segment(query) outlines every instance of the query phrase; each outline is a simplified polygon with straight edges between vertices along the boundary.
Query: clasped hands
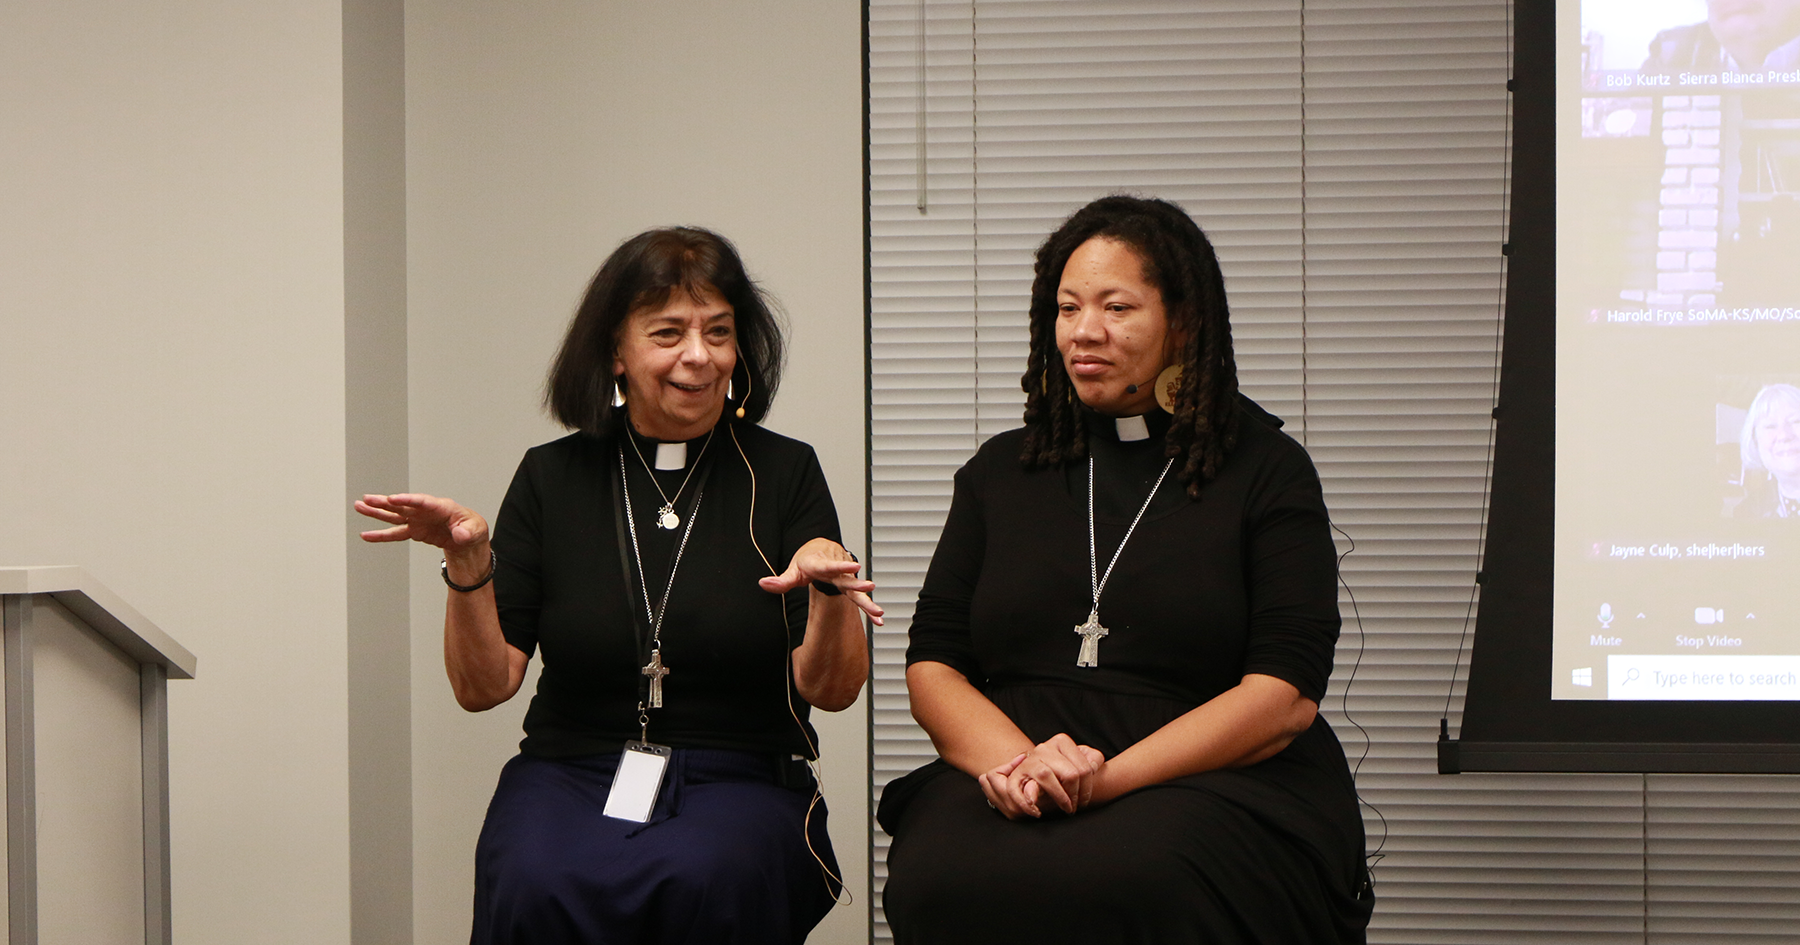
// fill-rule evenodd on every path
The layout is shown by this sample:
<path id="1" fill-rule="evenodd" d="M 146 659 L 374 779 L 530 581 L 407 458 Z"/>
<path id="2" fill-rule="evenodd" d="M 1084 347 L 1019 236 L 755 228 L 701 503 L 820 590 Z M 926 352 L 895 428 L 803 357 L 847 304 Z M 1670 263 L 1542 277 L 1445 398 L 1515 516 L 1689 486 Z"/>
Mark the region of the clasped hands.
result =
<path id="1" fill-rule="evenodd" d="M 1106 760 L 1101 752 L 1089 746 L 1078 744 L 1066 734 L 1059 734 L 978 777 L 978 781 L 991 806 L 1011 820 L 1042 817 L 1040 802 L 1046 799 L 1067 815 L 1086 808 L 1093 802 Z"/>

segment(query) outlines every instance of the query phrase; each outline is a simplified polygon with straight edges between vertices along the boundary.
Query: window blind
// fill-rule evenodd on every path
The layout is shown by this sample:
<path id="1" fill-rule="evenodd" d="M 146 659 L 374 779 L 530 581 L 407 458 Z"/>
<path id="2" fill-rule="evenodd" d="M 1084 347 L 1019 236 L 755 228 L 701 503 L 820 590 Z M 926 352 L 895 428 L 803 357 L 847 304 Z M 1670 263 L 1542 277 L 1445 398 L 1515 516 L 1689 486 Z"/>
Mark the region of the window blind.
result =
<path id="1" fill-rule="evenodd" d="M 1344 634 L 1325 711 L 1358 769 L 1379 896 L 1371 942 L 1760 941 L 1794 935 L 1800 851 L 1800 780 L 1792 778 L 1604 775 L 1435 775 L 1437 719 L 1460 705 L 1464 642 L 1484 517 L 1503 287 L 1508 131 L 1509 7 L 1503 0 L 1421 3 L 1384 0 L 1169 2 L 868 0 L 872 567 L 889 620 L 875 635 L 871 792 L 935 756 L 906 709 L 903 656 L 911 609 L 949 503 L 952 473 L 986 437 L 1019 424 L 1032 250 L 1062 218 L 1092 198 L 1119 190 L 1167 197 L 1187 207 L 1220 249 L 1243 387 L 1313 453 L 1344 540 Z M 878 905 L 887 837 L 873 827 L 874 937 L 888 938 Z"/>

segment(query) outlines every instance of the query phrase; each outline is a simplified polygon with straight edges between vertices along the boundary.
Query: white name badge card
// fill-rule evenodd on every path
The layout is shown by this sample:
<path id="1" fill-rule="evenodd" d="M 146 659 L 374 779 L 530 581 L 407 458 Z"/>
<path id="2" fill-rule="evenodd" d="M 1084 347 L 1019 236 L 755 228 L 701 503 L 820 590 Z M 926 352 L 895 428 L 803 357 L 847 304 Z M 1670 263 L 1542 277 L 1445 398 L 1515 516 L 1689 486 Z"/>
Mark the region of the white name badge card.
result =
<path id="1" fill-rule="evenodd" d="M 651 816 L 672 751 L 670 747 L 639 741 L 627 741 L 603 811 L 605 816 L 639 823 L 645 823 Z"/>

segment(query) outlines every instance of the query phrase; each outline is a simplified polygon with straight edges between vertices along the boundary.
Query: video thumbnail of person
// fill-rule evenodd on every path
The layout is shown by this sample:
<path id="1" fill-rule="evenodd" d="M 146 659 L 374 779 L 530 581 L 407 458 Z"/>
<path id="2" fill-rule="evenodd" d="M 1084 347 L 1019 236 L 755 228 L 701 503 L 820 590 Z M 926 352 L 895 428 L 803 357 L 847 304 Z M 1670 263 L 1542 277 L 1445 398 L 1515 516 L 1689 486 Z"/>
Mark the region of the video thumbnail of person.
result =
<path id="1" fill-rule="evenodd" d="M 1739 519 L 1785 519 L 1800 524 L 1800 384 L 1800 375 L 1763 383 L 1747 378 L 1731 379 L 1730 388 L 1715 406 L 1716 428 L 1715 437 L 1723 496 L 1720 507 L 1722 516 Z"/>
<path id="2" fill-rule="evenodd" d="M 1795 0 L 1585 0 L 1581 5 L 1582 87 L 1589 92 L 1673 93 L 1800 85 L 1800 3 Z"/>
<path id="3" fill-rule="evenodd" d="M 1573 116 L 1579 130 L 1571 147 L 1559 148 L 1559 213 L 1588 262 L 1577 272 L 1559 268 L 1559 283 L 1579 289 L 1591 320 L 1691 324 L 1800 319 L 1800 302 L 1790 272 L 1800 238 L 1800 0 L 1582 0 L 1577 46 L 1582 89 Z"/>

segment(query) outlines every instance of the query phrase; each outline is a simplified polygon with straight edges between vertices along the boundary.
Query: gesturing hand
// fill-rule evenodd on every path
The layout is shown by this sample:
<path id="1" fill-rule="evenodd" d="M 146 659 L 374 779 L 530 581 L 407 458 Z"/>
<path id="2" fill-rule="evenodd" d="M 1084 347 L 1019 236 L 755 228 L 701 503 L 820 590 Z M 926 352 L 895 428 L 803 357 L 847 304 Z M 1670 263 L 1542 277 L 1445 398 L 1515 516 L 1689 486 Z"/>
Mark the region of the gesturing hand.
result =
<path id="1" fill-rule="evenodd" d="M 418 541 L 444 549 L 447 557 L 454 557 L 459 552 L 477 551 L 488 538 L 488 525 L 481 516 L 449 499 L 420 494 L 396 494 L 392 495 L 366 495 L 354 503 L 355 510 L 362 515 L 387 523 L 391 527 L 362 531 L 359 537 L 368 542 Z"/>
<path id="2" fill-rule="evenodd" d="M 762 578 L 758 585 L 766 591 L 779 594 L 816 581 L 831 583 L 841 589 L 845 597 L 870 616 L 875 625 L 882 625 L 884 611 L 870 596 L 876 585 L 858 576 L 861 566 L 840 544 L 825 538 L 815 538 L 798 549 L 783 574 Z"/>
<path id="3" fill-rule="evenodd" d="M 1065 813 L 1073 813 L 1089 805 L 1105 762 L 1104 755 L 1092 747 L 1075 743 L 1067 734 L 1059 734 L 982 775 L 978 779 L 991 805 L 1010 819 L 1042 816 L 1040 800 L 1046 797 Z"/>

